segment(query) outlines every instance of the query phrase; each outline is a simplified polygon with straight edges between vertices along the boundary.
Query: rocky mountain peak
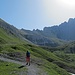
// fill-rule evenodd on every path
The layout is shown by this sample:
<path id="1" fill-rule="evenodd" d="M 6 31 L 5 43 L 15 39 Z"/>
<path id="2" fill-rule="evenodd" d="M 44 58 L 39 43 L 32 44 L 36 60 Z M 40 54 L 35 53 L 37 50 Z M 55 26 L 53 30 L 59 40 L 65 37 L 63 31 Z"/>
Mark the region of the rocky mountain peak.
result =
<path id="1" fill-rule="evenodd" d="M 70 18 L 68 21 L 69 24 L 75 24 L 75 18 Z"/>

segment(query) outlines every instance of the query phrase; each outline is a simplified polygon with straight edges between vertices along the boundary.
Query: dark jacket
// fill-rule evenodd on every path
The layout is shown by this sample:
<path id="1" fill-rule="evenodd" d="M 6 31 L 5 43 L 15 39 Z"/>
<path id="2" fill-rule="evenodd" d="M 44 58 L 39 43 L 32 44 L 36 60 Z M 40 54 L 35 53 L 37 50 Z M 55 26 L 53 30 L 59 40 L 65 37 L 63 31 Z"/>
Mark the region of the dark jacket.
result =
<path id="1" fill-rule="evenodd" d="M 27 51 L 26 53 L 26 57 L 30 57 L 30 52 Z"/>

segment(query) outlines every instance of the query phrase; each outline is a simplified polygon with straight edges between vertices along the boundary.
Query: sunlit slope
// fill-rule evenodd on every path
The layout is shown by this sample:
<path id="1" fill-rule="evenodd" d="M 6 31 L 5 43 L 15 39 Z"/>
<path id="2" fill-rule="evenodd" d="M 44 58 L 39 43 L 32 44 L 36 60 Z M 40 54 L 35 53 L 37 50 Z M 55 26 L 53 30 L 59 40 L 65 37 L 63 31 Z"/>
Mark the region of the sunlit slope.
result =
<path id="1" fill-rule="evenodd" d="M 5 30 L 2 28 L 0 28 L 0 46 L 2 44 L 6 44 L 10 43 L 11 44 L 21 43 L 24 41 L 20 39 L 21 38 L 16 37 L 16 35 L 9 33 Z M 25 40 L 24 42 L 27 43 Z"/>

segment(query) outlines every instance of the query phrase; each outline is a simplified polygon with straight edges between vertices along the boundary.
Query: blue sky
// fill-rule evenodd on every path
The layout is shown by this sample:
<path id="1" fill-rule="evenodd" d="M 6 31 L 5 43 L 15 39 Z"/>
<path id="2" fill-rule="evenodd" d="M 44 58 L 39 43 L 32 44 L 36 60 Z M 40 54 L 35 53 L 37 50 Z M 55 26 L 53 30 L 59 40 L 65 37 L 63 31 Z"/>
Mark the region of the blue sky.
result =
<path id="1" fill-rule="evenodd" d="M 16 27 L 20 29 L 22 28 L 30 30 L 35 29 L 44 29 L 42 28 L 50 26 L 54 25 L 57 25 L 67 20 L 72 17 L 74 18 L 75 16 L 75 6 L 72 6 L 74 5 L 70 3 L 72 2 L 68 2 L 68 0 L 60 0 L 62 1 L 58 0 L 0 0 L 0 18 L 1 18 L 10 24 L 15 26 Z M 75 3 L 75 2 L 73 2 L 75 0 L 70 0 L 74 3 Z"/>

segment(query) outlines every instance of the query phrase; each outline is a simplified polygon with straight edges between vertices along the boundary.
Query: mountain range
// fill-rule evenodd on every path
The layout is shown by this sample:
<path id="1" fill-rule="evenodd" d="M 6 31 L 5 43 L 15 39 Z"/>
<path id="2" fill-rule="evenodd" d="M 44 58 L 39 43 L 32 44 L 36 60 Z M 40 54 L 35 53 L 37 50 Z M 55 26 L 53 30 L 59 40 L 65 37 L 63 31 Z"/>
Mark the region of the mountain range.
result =
<path id="1" fill-rule="evenodd" d="M 59 25 L 54 26 L 50 27 L 44 27 L 43 30 L 35 29 L 37 30 L 33 29 L 33 31 L 24 29 L 18 29 L 12 25 L 11 25 L 7 23 L 1 19 L 0 20 L 0 27 L 2 27 L 7 30 L 8 34 L 10 34 L 10 33 L 14 35 L 16 35 L 16 37 L 20 37 L 18 38 L 26 40 L 34 44 L 42 46 L 49 46 L 54 47 L 62 45 L 65 43 L 69 42 L 70 41 L 74 41 L 75 39 L 75 34 L 74 36 L 75 32 L 74 34 L 75 30 L 75 18 L 70 18 L 67 23 L 66 21 L 63 23 L 62 23 Z"/>
<path id="2" fill-rule="evenodd" d="M 26 34 L 22 35 L 27 39 L 34 43 L 38 45 L 45 46 L 50 46 L 55 47 L 61 45 L 62 45 L 67 42 L 70 41 L 71 41 L 75 40 L 75 32 L 74 34 L 75 30 L 75 18 L 70 18 L 67 23 L 66 21 L 63 23 L 59 24 L 61 25 L 58 25 L 50 27 L 44 27 L 43 30 L 35 29 L 37 30 L 34 29 L 33 31 L 22 29 L 20 30 L 22 31 Z"/>
<path id="3" fill-rule="evenodd" d="M 44 27 L 43 30 L 35 29 L 37 30 L 33 29 L 33 31 L 24 29 L 18 29 L 12 25 L 10 25 L 1 19 L 0 20 L 0 27 L 2 27 L 8 31 L 8 33 L 10 33 L 14 35 L 16 34 L 16 37 L 18 37 L 22 39 L 26 40 L 37 45 L 44 46 L 48 46 L 55 47 L 60 45 L 64 45 L 62 44 L 69 42 L 67 41 L 71 41 L 75 40 L 75 34 L 74 36 L 75 32 L 74 34 L 75 30 L 75 18 L 70 18 L 67 23 L 66 20 L 63 24 L 62 22 L 60 25 L 58 25 L 50 27 Z"/>

